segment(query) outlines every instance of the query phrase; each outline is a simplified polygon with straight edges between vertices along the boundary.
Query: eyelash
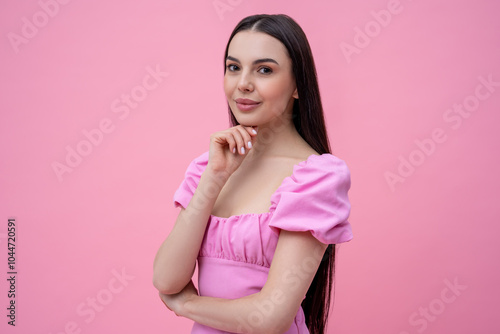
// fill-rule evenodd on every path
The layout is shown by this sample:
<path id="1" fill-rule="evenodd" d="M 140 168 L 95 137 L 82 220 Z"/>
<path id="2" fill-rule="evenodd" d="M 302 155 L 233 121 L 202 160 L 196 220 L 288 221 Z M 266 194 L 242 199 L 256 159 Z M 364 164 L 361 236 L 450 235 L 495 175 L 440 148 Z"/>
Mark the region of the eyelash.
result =
<path id="1" fill-rule="evenodd" d="M 267 75 L 265 74 L 271 74 L 273 72 L 271 68 L 267 67 L 263 67 L 259 68 L 259 71 L 263 69 L 264 69 L 267 71 L 264 73 L 261 72 L 261 74 Z M 231 72 L 232 72 L 236 71 L 232 68 L 234 67 L 238 67 L 237 65 L 233 64 L 229 64 L 225 67 Z"/>

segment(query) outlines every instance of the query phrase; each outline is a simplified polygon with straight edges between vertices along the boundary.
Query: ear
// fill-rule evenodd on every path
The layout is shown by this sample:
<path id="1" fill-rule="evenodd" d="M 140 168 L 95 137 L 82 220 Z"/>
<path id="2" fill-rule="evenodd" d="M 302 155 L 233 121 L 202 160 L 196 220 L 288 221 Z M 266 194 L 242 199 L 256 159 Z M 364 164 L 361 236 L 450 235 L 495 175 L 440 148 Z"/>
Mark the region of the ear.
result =
<path id="1" fill-rule="evenodd" d="M 298 96 L 297 88 L 296 88 L 293 93 L 292 96 L 293 97 L 296 99 L 300 98 Z"/>

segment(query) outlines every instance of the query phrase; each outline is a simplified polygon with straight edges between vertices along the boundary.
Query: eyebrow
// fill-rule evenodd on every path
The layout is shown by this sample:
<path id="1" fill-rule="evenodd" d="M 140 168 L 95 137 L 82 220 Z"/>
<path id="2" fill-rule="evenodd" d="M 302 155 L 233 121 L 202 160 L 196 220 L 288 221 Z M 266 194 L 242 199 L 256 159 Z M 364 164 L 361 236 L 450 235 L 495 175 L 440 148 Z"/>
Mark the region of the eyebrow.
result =
<path id="1" fill-rule="evenodd" d="M 269 62 L 274 63 L 278 65 L 279 65 L 277 61 L 271 58 L 261 58 L 261 59 L 254 60 L 252 64 L 255 65 L 261 63 Z M 230 56 L 227 56 L 226 61 L 229 60 L 234 61 L 240 63 L 241 63 L 238 59 Z"/>

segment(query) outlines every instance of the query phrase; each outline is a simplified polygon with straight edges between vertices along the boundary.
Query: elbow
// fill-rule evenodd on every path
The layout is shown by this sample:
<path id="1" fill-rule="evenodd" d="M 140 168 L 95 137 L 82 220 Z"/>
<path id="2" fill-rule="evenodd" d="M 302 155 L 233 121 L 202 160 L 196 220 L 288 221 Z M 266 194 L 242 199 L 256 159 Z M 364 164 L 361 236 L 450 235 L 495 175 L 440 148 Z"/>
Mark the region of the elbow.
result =
<path id="1" fill-rule="evenodd" d="M 190 274 L 183 272 L 174 272 L 158 267 L 154 267 L 153 272 L 153 280 L 152 282 L 154 286 L 160 293 L 169 295 L 176 294 L 182 291 L 190 281 L 194 272 L 194 266 L 190 273 Z"/>
<path id="2" fill-rule="evenodd" d="M 183 288 L 184 287 L 179 285 L 181 284 L 170 283 L 167 281 L 163 279 L 158 279 L 157 277 L 153 277 L 153 285 L 160 293 L 168 295 L 176 294 L 180 292 Z"/>

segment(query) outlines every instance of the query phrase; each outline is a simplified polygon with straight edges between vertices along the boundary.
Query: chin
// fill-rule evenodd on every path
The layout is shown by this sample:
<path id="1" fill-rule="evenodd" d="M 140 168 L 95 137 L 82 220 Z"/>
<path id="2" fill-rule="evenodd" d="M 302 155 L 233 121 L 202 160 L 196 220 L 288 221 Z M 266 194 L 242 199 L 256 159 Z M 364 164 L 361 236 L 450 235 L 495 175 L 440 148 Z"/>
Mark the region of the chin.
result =
<path id="1" fill-rule="evenodd" d="M 238 123 L 243 126 L 256 126 L 260 123 L 256 118 L 251 115 L 245 114 L 247 115 L 243 115 L 238 113 L 233 113 L 234 116 Z"/>

